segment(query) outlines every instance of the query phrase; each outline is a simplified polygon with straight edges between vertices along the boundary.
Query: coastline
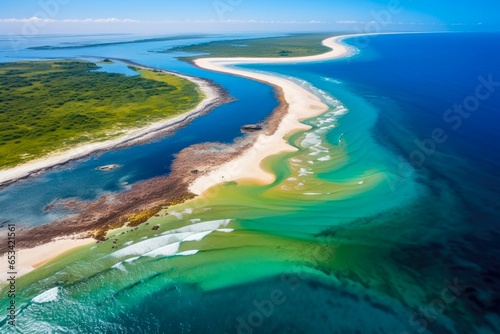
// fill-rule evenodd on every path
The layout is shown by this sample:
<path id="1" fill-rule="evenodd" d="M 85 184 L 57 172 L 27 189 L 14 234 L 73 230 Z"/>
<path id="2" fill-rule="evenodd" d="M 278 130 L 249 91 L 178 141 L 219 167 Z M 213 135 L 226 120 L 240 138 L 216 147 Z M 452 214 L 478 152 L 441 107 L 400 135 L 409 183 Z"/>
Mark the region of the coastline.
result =
<path id="1" fill-rule="evenodd" d="M 272 85 L 281 89 L 285 100 L 288 104 L 288 111 L 282 119 L 276 131 L 272 135 L 260 134 L 252 147 L 237 158 L 222 165 L 213 171 L 197 179 L 189 186 L 189 190 L 196 195 L 202 195 L 210 188 L 222 182 L 241 180 L 250 180 L 255 183 L 262 184 L 269 184 L 275 180 L 275 176 L 262 168 L 262 161 L 271 156 L 281 153 L 297 150 L 286 142 L 285 137 L 294 132 L 311 128 L 299 121 L 316 116 L 326 111 L 328 107 L 317 96 L 290 80 L 267 74 L 259 73 L 226 66 L 231 65 L 238 65 L 264 63 L 268 64 L 287 63 L 300 63 L 338 59 L 349 55 L 351 49 L 347 45 L 341 44 L 341 40 L 352 35 L 343 35 L 324 39 L 323 44 L 333 50 L 326 53 L 312 56 L 292 58 L 202 58 L 194 60 L 194 64 L 204 69 L 236 75 L 253 79 Z"/>
<path id="2" fill-rule="evenodd" d="M 20 277 L 32 271 L 50 261 L 68 252 L 76 249 L 96 242 L 95 239 L 86 237 L 82 238 L 79 236 L 69 236 L 67 237 L 59 238 L 48 243 L 31 248 L 16 250 L 16 276 Z M 2 271 L 0 277 L 1 282 L 0 286 L 5 283 L 9 272 L 8 268 L 7 253 L 0 256 L 0 260 Z"/>
<path id="3" fill-rule="evenodd" d="M 79 146 L 63 151 L 48 155 L 20 165 L 2 170 L 0 170 L 0 188 L 4 187 L 23 179 L 28 178 L 33 175 L 37 175 L 51 169 L 98 152 L 105 151 L 127 145 L 131 145 L 138 142 L 150 140 L 155 137 L 185 124 L 197 117 L 208 112 L 217 106 L 225 102 L 227 94 L 223 88 L 207 80 L 178 73 L 154 68 L 130 62 L 129 63 L 138 68 L 150 70 L 157 70 L 169 74 L 175 75 L 188 80 L 196 84 L 205 97 L 196 108 L 177 116 L 142 127 L 125 130 L 125 134 L 117 138 L 109 140 L 95 142 Z"/>
<path id="4" fill-rule="evenodd" d="M 269 156 L 296 149 L 287 143 L 284 137 L 295 131 L 306 130 L 310 127 L 299 121 L 324 113 L 328 108 L 317 96 L 289 80 L 271 75 L 224 67 L 224 65 L 251 63 L 266 63 L 309 62 L 340 58 L 349 54 L 350 49 L 339 42 L 347 35 L 332 37 L 322 42 L 334 50 L 324 54 L 306 57 L 281 59 L 267 58 L 203 58 L 195 61 L 196 65 L 203 68 L 250 78 L 272 85 L 276 90 L 281 103 L 266 121 L 266 130 L 250 136 L 224 153 L 216 149 L 216 155 L 208 153 L 205 146 L 187 148 L 180 153 L 174 164 L 172 175 L 145 181 L 138 185 L 136 191 L 116 197 L 111 201 L 106 197 L 83 209 L 82 213 L 95 212 L 95 207 L 111 202 L 120 203 L 128 203 L 138 201 L 141 196 L 141 188 L 146 188 L 149 194 L 155 194 L 153 187 L 157 187 L 161 196 L 165 196 L 165 188 L 174 189 L 176 193 L 183 192 L 201 195 L 211 187 L 222 182 L 245 179 L 260 183 L 269 183 L 274 181 L 274 176 L 261 168 L 261 162 Z M 48 229 L 54 238 L 35 240 L 33 245 L 27 248 L 22 244 L 18 253 L 30 255 L 32 250 L 36 250 L 37 256 L 27 256 L 20 262 L 23 270 L 18 276 L 25 274 L 62 254 L 97 240 L 88 237 L 89 233 L 81 235 L 79 239 L 74 238 L 75 233 L 85 233 L 102 223 L 102 217 L 88 217 L 94 224 L 82 226 L 79 230 L 53 235 L 54 226 L 47 225 L 30 231 L 38 235 Z M 68 226 L 76 221 L 54 222 L 56 231 L 65 232 L 57 226 Z M 159 199 L 152 196 L 147 205 L 158 203 Z M 200 169 L 200 174 L 194 175 L 190 172 Z M 117 214 L 111 210 L 111 218 L 116 218 Z M 202 151 L 198 159 L 192 157 Z M 21 243 L 29 241 L 20 239 Z M 105 221 L 112 220 L 107 216 Z M 110 209 L 102 211 L 109 213 Z M 133 138 L 127 142 L 133 142 Z M 138 63 L 133 65 L 139 67 Z"/>

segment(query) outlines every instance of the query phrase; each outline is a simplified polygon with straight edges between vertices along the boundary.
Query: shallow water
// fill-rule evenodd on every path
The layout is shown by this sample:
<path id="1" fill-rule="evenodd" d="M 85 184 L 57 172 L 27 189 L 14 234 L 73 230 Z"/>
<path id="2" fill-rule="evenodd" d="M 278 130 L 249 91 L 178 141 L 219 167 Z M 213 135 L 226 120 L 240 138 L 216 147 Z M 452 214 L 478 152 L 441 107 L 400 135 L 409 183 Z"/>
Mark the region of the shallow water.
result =
<path id="1" fill-rule="evenodd" d="M 265 119 L 277 105 L 272 88 L 261 83 L 231 76 L 208 72 L 177 60 L 174 54 L 161 54 L 148 51 L 160 50 L 181 44 L 189 44 L 199 40 L 188 39 L 168 42 L 145 43 L 62 50 L 21 50 L 15 53 L 8 52 L 10 45 L 6 42 L 2 45 L 4 56 L 0 60 L 20 60 L 38 58 L 73 57 L 96 60 L 89 55 L 99 55 L 97 59 L 112 58 L 125 58 L 145 65 L 177 71 L 209 79 L 228 89 L 230 95 L 237 100 L 217 108 L 207 115 L 197 118 L 187 126 L 166 137 L 147 144 L 92 155 L 84 159 L 78 160 L 37 177 L 26 180 L 0 190 L 0 221 L 10 220 L 20 225 L 34 226 L 46 223 L 65 216 L 68 212 L 57 210 L 43 210 L 57 199 L 77 198 L 83 200 L 93 200 L 107 193 L 127 190 L 134 183 L 154 177 L 168 175 L 174 155 L 190 145 L 206 142 L 215 142 L 230 143 L 243 135 L 240 130 L 242 125 L 256 123 Z M 96 167 L 118 163 L 122 168 L 105 172 L 97 170 Z M 61 37 L 43 39 L 37 44 L 44 45 L 49 41 L 57 45 L 56 41 L 62 41 Z M 111 66 L 115 72 L 131 71 L 119 63 Z M 215 38 L 203 38 L 199 41 L 213 40 Z M 103 69 L 107 69 L 111 65 L 104 65 Z M 24 198 L 30 198 L 29 203 Z"/>
<path id="2" fill-rule="evenodd" d="M 431 34 L 427 35 L 377 36 L 353 58 L 312 64 L 249 67 L 283 74 L 307 81 L 331 108 L 324 114 L 306 121 L 312 128 L 287 139 L 300 150 L 267 159 L 264 164 L 278 176 L 276 182 L 267 186 L 229 183 L 214 188 L 204 197 L 169 209 L 132 232 L 118 231 L 108 242 L 90 246 L 22 278 L 20 329 L 43 332 L 56 328 L 70 332 L 207 333 L 497 333 L 500 329 L 498 312 L 500 295 L 498 201 L 500 183 L 497 126 L 499 122 L 500 93 L 495 91 L 455 130 L 442 114 L 474 93 L 480 76 L 500 78 L 498 34 Z M 438 126 L 449 138 L 435 147 L 433 154 L 415 153 Z M 58 299 L 40 304 L 31 300 L 45 291 L 51 291 L 36 300 Z M 472 48 L 462 53 L 464 43 Z M 346 42 L 361 45 L 355 38 Z M 53 287 L 60 286 L 55 298 Z M 157 232 L 150 227 L 159 224 Z"/>

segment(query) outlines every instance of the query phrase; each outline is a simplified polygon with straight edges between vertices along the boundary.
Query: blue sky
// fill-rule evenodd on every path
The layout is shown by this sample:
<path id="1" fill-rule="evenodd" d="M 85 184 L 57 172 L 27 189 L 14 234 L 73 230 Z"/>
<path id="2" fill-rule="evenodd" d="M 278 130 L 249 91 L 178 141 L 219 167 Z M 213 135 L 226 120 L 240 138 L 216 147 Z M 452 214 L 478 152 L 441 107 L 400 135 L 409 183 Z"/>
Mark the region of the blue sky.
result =
<path id="1" fill-rule="evenodd" d="M 174 0 L 88 0 L 84 1 L 70 0 L 2 0 L 0 7 L 0 33 L 80 33 L 109 32 L 154 33 L 163 34 L 167 33 L 267 31 L 329 31 L 336 30 L 366 32 L 394 30 L 440 31 L 447 30 L 500 30 L 500 21 L 497 16 L 500 11 L 500 0 L 484 0 L 480 1 L 460 0 L 349 0 L 342 1 L 326 0 L 193 0 L 186 1 Z"/>

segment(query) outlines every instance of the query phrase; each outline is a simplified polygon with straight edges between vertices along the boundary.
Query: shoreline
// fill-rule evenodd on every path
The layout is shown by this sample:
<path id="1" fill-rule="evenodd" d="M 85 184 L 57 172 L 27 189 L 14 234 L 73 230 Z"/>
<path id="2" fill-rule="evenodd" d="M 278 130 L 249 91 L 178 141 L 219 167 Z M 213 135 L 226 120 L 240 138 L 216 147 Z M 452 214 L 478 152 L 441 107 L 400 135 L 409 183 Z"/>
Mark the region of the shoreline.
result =
<path id="1" fill-rule="evenodd" d="M 293 131 L 306 130 L 310 127 L 299 121 L 323 113 L 328 108 L 317 96 L 289 80 L 269 75 L 234 69 L 227 69 L 220 65 L 213 65 L 214 70 L 250 78 L 269 84 L 274 87 L 281 103 L 265 121 L 266 125 L 265 130 L 249 136 L 238 144 L 228 146 L 229 150 L 222 158 L 220 151 L 206 157 L 202 153 L 199 159 L 193 163 L 192 155 L 208 150 L 204 145 L 215 146 L 210 144 L 200 144 L 186 149 L 181 152 L 175 162 L 177 166 L 171 176 L 163 178 L 157 178 L 143 182 L 137 188 L 145 187 L 149 189 L 152 184 L 162 187 L 162 183 L 169 179 L 182 180 L 186 189 L 195 194 L 200 195 L 211 187 L 222 182 L 245 179 L 260 183 L 274 182 L 274 175 L 264 171 L 261 167 L 261 162 L 270 156 L 295 149 L 287 143 L 284 137 Z M 37 256 L 28 256 L 23 260 L 19 260 L 24 270 L 19 276 L 23 275 L 67 252 L 96 241 L 87 235 L 81 235 L 79 239 L 75 239 L 74 233 L 63 234 L 50 241 L 39 241 L 31 248 L 22 247 L 17 253 L 28 254 L 33 250 L 37 250 Z M 353 36 L 347 35 L 330 38 L 322 42 L 334 50 L 321 55 L 297 58 L 278 59 L 270 58 L 221 58 L 203 58 L 198 60 L 223 60 L 224 64 L 248 61 L 256 63 L 267 62 L 304 62 L 317 61 L 340 58 L 349 54 L 349 48 L 339 43 L 340 39 Z M 190 175 L 190 168 L 201 168 L 196 166 L 205 166 L 205 171 L 197 175 Z M 43 229 L 54 229 L 50 224 L 43 226 Z M 87 232 L 92 231 L 92 226 L 87 226 Z M 107 198 L 103 198 L 102 202 L 107 202 Z M 196 146 L 202 146 L 201 150 Z M 5 254 L 0 257 L 4 259 Z M 91 206 L 89 211 L 93 211 Z"/>
<path id="2" fill-rule="evenodd" d="M 5 169 L 0 171 L 0 189 L 23 179 L 38 175 L 52 169 L 66 164 L 72 161 L 87 157 L 89 155 L 130 145 L 140 142 L 150 140 L 167 132 L 174 130 L 178 127 L 183 125 L 195 118 L 210 111 L 227 100 L 227 92 L 223 88 L 208 80 L 178 73 L 146 66 L 120 59 L 120 61 L 127 63 L 141 69 L 160 71 L 167 74 L 175 75 L 195 83 L 205 97 L 195 108 L 182 114 L 160 121 L 151 124 L 143 127 L 124 130 L 125 134 L 117 138 L 109 140 L 95 142 L 71 148 L 42 157 L 23 164 Z"/>
<path id="3" fill-rule="evenodd" d="M 299 121 L 316 116 L 328 110 L 328 106 L 321 101 L 317 96 L 290 80 L 277 76 L 255 72 L 227 66 L 234 65 L 256 64 L 299 63 L 339 59 L 348 56 L 352 49 L 344 44 L 341 44 L 341 40 L 355 35 L 342 35 L 325 39 L 322 44 L 332 49 L 332 50 L 323 54 L 305 57 L 289 58 L 202 58 L 194 60 L 195 65 L 204 69 L 245 77 L 266 83 L 281 89 L 284 95 L 285 102 L 288 103 L 288 111 L 282 119 L 277 129 L 272 135 L 260 134 L 252 147 L 237 158 L 220 166 L 215 170 L 197 179 L 189 186 L 189 190 L 194 194 L 202 196 L 210 188 L 224 182 L 242 180 L 249 180 L 258 184 L 269 184 L 275 181 L 275 176 L 262 168 L 262 163 L 267 157 L 286 152 L 292 152 L 297 149 L 288 144 L 285 137 L 294 132 L 311 128 Z"/>
<path id="4" fill-rule="evenodd" d="M 52 260 L 68 252 L 75 250 L 80 247 L 86 246 L 97 241 L 95 239 L 81 236 L 67 236 L 52 241 L 32 248 L 28 248 L 15 251 L 16 259 L 16 265 L 15 269 L 16 275 L 16 279 L 34 270 Z M 8 269 L 7 253 L 0 256 L 0 261 L 2 270 L 0 276 L 0 288 L 5 282 L 9 275 L 7 273 L 12 271 Z"/>

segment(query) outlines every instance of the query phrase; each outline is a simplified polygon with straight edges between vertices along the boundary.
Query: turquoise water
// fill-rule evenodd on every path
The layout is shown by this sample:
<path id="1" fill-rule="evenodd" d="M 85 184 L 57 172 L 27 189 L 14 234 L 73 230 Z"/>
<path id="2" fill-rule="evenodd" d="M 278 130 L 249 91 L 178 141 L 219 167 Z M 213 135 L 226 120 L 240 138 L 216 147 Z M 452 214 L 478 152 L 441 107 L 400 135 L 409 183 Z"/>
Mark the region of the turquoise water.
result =
<path id="1" fill-rule="evenodd" d="M 49 332 L 211 333 L 498 333 L 500 329 L 499 306 L 499 220 L 500 161 L 498 156 L 500 95 L 498 34 L 427 34 L 371 37 L 370 44 L 350 59 L 309 64 L 245 66 L 293 77 L 320 96 L 331 108 L 322 115 L 305 121 L 313 127 L 287 139 L 300 150 L 266 159 L 265 166 L 277 175 L 276 183 L 266 186 L 228 183 L 212 189 L 205 197 L 173 207 L 134 231 L 117 231 L 108 242 L 88 247 L 56 261 L 21 279 L 19 329 L 29 332 Z M 480 84 L 490 93 L 468 117 L 450 119 L 452 106 L 471 100 Z M 448 137 L 439 143 L 427 141 L 438 128 Z M 481 77 L 492 79 L 487 87 Z M 354 38 L 345 42 L 360 46 Z"/>
<path id="2" fill-rule="evenodd" d="M 204 71 L 174 58 L 177 54 L 163 54 L 152 52 L 179 45 L 217 39 L 207 38 L 179 40 L 168 42 L 141 43 L 99 47 L 56 50 L 19 50 L 13 53 L 7 38 L 0 45 L 0 61 L 25 60 L 38 58 L 77 57 L 94 61 L 106 58 L 124 58 L 144 65 L 177 71 L 210 79 L 226 88 L 235 101 L 217 108 L 209 114 L 198 118 L 185 127 L 168 136 L 146 144 L 104 153 L 94 154 L 87 158 L 78 160 L 37 177 L 31 178 L 0 190 L 0 221 L 10 220 L 20 225 L 34 226 L 47 223 L 66 216 L 69 212 L 57 210 L 43 210 L 57 199 L 75 198 L 87 201 L 95 199 L 107 193 L 127 190 L 134 183 L 152 178 L 169 174 L 174 155 L 190 145 L 206 142 L 231 143 L 242 136 L 240 129 L 242 125 L 256 123 L 265 119 L 277 105 L 272 88 L 261 83 L 241 78 Z M 61 45 L 61 40 L 67 40 L 68 37 L 55 36 L 36 39 L 29 45 Z M 103 70 L 130 74 L 131 69 L 118 62 L 116 65 L 104 65 Z M 96 170 L 97 167 L 116 163 L 124 167 L 107 173 Z M 104 41 L 117 41 L 105 36 Z M 85 41 L 90 37 L 79 37 Z M 30 202 L 24 201 L 29 196 Z M 93 43 L 100 40 L 96 38 Z M 213 131 L 221 129 L 225 131 Z"/>

